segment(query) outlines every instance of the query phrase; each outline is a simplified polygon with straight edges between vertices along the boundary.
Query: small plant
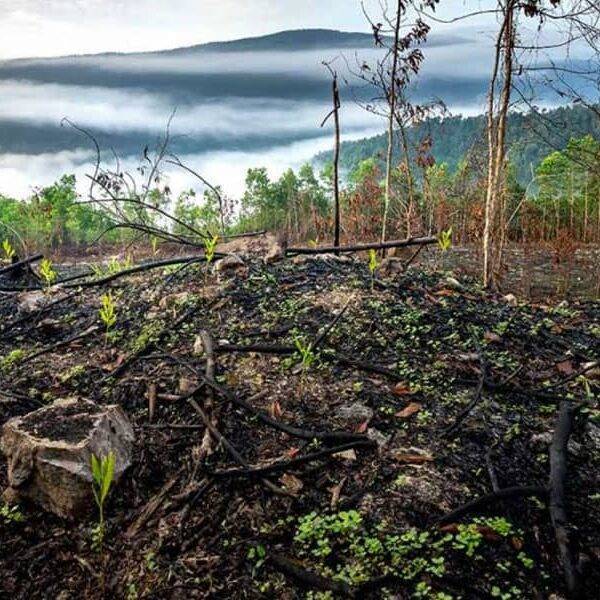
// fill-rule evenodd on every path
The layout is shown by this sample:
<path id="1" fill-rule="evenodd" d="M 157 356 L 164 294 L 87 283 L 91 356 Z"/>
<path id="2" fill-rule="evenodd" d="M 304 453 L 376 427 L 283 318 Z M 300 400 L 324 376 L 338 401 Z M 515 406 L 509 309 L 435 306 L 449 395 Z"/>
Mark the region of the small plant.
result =
<path id="1" fill-rule="evenodd" d="M 264 563 L 266 558 L 266 550 L 264 546 L 259 544 L 248 549 L 247 558 L 253 561 L 252 576 L 253 578 Z"/>
<path id="2" fill-rule="evenodd" d="M 11 523 L 19 523 L 24 521 L 25 517 L 20 510 L 18 506 L 10 506 L 4 502 L 0 507 L 0 516 L 6 524 Z"/>
<path id="3" fill-rule="evenodd" d="M 53 267 L 52 263 L 48 258 L 41 260 L 39 272 L 46 287 L 48 288 L 55 282 L 57 278 L 57 274 Z"/>
<path id="4" fill-rule="evenodd" d="M 438 240 L 438 244 L 442 251 L 442 252 L 446 252 L 451 248 L 452 244 L 452 227 L 450 227 L 446 230 L 442 230 L 439 235 Z"/>
<path id="5" fill-rule="evenodd" d="M 316 355 L 313 349 L 311 341 L 306 343 L 298 336 L 294 341 L 297 351 L 300 356 L 301 360 L 301 365 L 304 371 L 304 372 L 308 371 L 316 359 Z"/>
<path id="6" fill-rule="evenodd" d="M 9 262 L 14 257 L 16 253 L 9 240 L 5 239 L 2 244 L 2 248 L 4 255 L 4 256 Z"/>
<path id="7" fill-rule="evenodd" d="M 368 254 L 368 266 L 371 276 L 371 292 L 374 288 L 374 273 L 378 266 L 377 255 L 376 251 L 373 249 L 369 249 Z"/>
<path id="8" fill-rule="evenodd" d="M 110 292 L 102 296 L 102 305 L 99 311 L 99 315 L 101 320 L 105 326 L 106 330 L 106 340 L 108 340 L 108 334 L 110 329 L 116 322 L 116 306 L 114 301 Z"/>
<path id="9" fill-rule="evenodd" d="M 21 349 L 13 350 L 7 355 L 0 359 L 0 371 L 7 371 L 11 369 L 15 365 L 19 363 L 25 356 L 25 352 Z"/>
<path id="10" fill-rule="evenodd" d="M 203 241 L 205 252 L 205 256 L 208 265 L 213 261 L 215 255 L 216 247 L 218 243 L 219 239 L 219 235 L 215 235 L 209 238 L 205 238 Z"/>
<path id="11" fill-rule="evenodd" d="M 99 512 L 99 518 L 97 526 L 92 531 L 93 546 L 98 549 L 101 548 L 104 538 L 105 531 L 104 510 L 104 504 L 113 482 L 114 478 L 115 461 L 116 459 L 114 452 L 110 451 L 107 456 L 100 458 L 92 454 L 91 458 L 92 484 L 92 488 L 94 496 Z"/>

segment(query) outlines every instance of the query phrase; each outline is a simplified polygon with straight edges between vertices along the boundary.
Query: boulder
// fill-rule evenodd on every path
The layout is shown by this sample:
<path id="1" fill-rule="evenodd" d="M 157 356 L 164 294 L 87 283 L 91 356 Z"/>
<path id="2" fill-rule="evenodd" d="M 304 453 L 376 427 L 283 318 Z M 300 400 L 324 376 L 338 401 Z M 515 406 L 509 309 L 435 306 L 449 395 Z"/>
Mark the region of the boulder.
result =
<path id="1" fill-rule="evenodd" d="M 100 406 L 88 400 L 73 398 L 57 400 L 51 405 L 22 416 L 11 419 L 3 427 L 0 442 L 0 450 L 5 454 L 8 464 L 8 487 L 4 493 L 5 500 L 12 502 L 27 499 L 64 518 L 73 519 L 88 511 L 93 506 L 91 456 L 103 457 L 113 451 L 115 455 L 114 484 L 131 464 L 132 447 L 134 436 L 132 426 L 119 405 Z"/>
<path id="2" fill-rule="evenodd" d="M 374 411 L 369 407 L 358 402 L 354 402 L 339 406 L 336 411 L 337 418 L 346 426 L 354 426 L 370 420 L 374 416 Z"/>
<path id="3" fill-rule="evenodd" d="M 216 271 L 220 273 L 226 271 L 231 272 L 246 271 L 246 265 L 240 256 L 234 254 L 230 254 L 216 262 L 215 267 Z"/>

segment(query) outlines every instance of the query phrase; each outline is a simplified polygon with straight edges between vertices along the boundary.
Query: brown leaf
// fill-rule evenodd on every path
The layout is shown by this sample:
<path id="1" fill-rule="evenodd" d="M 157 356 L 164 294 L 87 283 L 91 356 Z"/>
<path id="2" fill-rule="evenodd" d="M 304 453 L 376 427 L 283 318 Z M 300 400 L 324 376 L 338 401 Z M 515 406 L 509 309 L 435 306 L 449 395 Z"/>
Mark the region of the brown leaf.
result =
<path id="1" fill-rule="evenodd" d="M 401 410 L 394 415 L 399 418 L 408 418 L 421 410 L 422 406 L 420 403 L 415 402 L 411 402 L 408 406 Z"/>
<path id="2" fill-rule="evenodd" d="M 441 289 L 441 290 L 433 292 L 433 295 L 436 296 L 449 297 L 455 295 L 455 291 L 445 288 Z"/>
<path id="3" fill-rule="evenodd" d="M 296 447 L 291 447 L 286 453 L 286 454 L 289 458 L 293 458 L 298 455 L 298 454 L 300 451 L 300 449 Z"/>
<path id="4" fill-rule="evenodd" d="M 489 331 L 485 331 L 487 332 L 484 332 L 484 339 L 489 342 L 496 343 L 500 342 L 501 341 L 501 337 L 497 334 L 493 332 Z"/>
<path id="5" fill-rule="evenodd" d="M 394 386 L 393 390 L 392 390 L 394 394 L 398 396 L 411 395 L 414 393 L 409 386 L 409 385 L 403 382 L 399 382 Z"/>
<path id="6" fill-rule="evenodd" d="M 271 417 L 273 418 L 277 418 L 282 416 L 283 412 L 279 403 L 276 399 L 271 404 L 269 411 Z"/>
<path id="7" fill-rule="evenodd" d="M 423 454 L 417 453 L 400 453 L 402 452 L 394 454 L 394 459 L 400 463 L 415 464 L 420 464 L 428 462 L 431 462 L 435 459 L 430 454 L 424 453 Z"/>
<path id="8" fill-rule="evenodd" d="M 568 376 L 572 375 L 575 371 L 573 364 L 571 360 L 564 360 L 564 361 L 557 363 L 556 366 L 557 370 L 561 373 Z"/>
<path id="9" fill-rule="evenodd" d="M 515 550 L 521 550 L 523 546 L 523 540 L 520 538 L 515 537 L 511 537 L 511 544 Z"/>
<path id="10" fill-rule="evenodd" d="M 329 488 L 328 488 L 332 495 L 331 498 L 330 505 L 332 509 L 336 507 L 339 501 L 340 495 L 341 495 L 341 491 L 346 481 L 346 477 L 344 477 L 339 483 Z"/>
<path id="11" fill-rule="evenodd" d="M 148 419 L 151 424 L 153 421 L 155 412 L 157 396 L 157 387 L 155 383 L 149 383 L 147 387 L 148 411 Z"/>
<path id="12" fill-rule="evenodd" d="M 293 475 L 285 473 L 279 479 L 285 490 L 289 492 L 293 495 L 296 495 L 303 489 L 304 485 L 302 481 L 298 478 Z"/>
<path id="13" fill-rule="evenodd" d="M 351 449 L 339 452 L 338 452 L 333 455 L 334 457 L 339 458 L 350 461 L 355 461 L 357 458 L 356 453 L 354 449 Z"/>
<path id="14" fill-rule="evenodd" d="M 356 433 L 364 433 L 366 432 L 368 428 L 369 420 L 366 420 L 358 425 L 356 428 Z"/>

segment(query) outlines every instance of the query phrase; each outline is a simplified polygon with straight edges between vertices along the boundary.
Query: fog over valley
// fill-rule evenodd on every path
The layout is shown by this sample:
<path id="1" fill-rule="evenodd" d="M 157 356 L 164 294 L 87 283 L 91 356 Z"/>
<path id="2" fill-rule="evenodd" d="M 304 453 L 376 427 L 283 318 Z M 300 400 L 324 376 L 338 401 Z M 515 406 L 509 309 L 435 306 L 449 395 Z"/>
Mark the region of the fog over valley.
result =
<path id="1" fill-rule="evenodd" d="M 94 151 L 88 139 L 60 121 L 64 118 L 91 132 L 99 140 L 105 160 L 112 160 L 113 149 L 125 168 L 136 168 L 145 146 L 154 147 L 170 122 L 170 149 L 216 184 L 222 185 L 227 194 L 237 196 L 242 192 L 246 168 L 265 165 L 273 175 L 312 159 L 315 154 L 331 146 L 330 125 L 319 127 L 331 104 L 329 74 L 321 62 L 332 60 L 342 79 L 342 134 L 345 141 L 379 134 L 384 128 L 383 121 L 360 106 L 372 100 L 373 90 L 352 75 L 363 61 L 374 63 L 380 51 L 373 48 L 372 35 L 320 30 L 302 30 L 237 41 L 142 54 L 108 54 L 75 57 L 13 60 L 0 63 L 0 192 L 19 197 L 29 194 L 33 186 L 49 184 L 65 172 L 76 173 L 81 185 L 94 162 Z M 417 100 L 443 99 L 452 113 L 473 114 L 481 112 L 492 51 L 488 36 L 472 28 L 453 34 L 432 34 L 425 49 L 427 59 L 419 81 Z M 193 179 L 178 173 L 172 182 L 189 187 Z"/>

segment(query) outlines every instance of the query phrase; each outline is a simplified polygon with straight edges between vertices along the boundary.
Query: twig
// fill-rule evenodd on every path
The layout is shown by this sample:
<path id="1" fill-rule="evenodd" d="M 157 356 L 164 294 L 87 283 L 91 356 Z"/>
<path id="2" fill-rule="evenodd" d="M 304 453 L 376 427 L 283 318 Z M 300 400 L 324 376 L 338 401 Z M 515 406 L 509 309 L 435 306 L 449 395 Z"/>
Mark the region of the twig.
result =
<path id="1" fill-rule="evenodd" d="M 439 525 L 455 521 L 469 513 L 483 508 L 500 500 L 527 497 L 537 497 L 544 500 L 548 498 L 548 491 L 545 487 L 537 486 L 515 486 L 506 488 L 487 494 L 465 504 L 438 519 L 435 524 Z"/>
<path id="2" fill-rule="evenodd" d="M 26 258 L 13 263 L 5 267 L 0 268 L 0 276 L 2 276 L 12 272 L 30 264 L 38 261 L 42 259 L 44 255 L 40 253 Z"/>
<path id="3" fill-rule="evenodd" d="M 380 249 L 395 248 L 419 245 L 426 245 L 438 243 L 437 237 L 422 237 L 420 238 L 409 238 L 402 240 L 394 240 L 381 243 L 359 244 L 344 246 L 301 247 L 293 247 L 287 249 L 286 254 L 295 255 L 301 254 L 306 255 L 313 255 L 325 253 L 358 252 L 373 249 Z"/>

